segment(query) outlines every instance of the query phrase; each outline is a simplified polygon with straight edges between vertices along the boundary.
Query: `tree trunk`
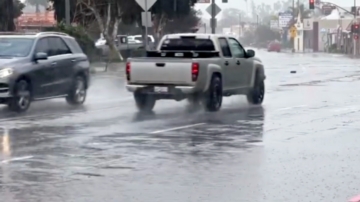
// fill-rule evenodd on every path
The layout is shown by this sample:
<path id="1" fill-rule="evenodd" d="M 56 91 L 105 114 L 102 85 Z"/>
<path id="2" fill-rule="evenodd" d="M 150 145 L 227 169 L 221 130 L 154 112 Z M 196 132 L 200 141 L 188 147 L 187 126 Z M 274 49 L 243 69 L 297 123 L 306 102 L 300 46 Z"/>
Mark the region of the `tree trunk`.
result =
<path id="1" fill-rule="evenodd" d="M 40 13 L 40 6 L 37 2 L 35 5 L 36 9 L 36 13 Z"/>
<path id="2" fill-rule="evenodd" d="M 99 26 L 100 30 L 104 37 L 105 38 L 110 50 L 110 54 L 114 53 L 117 55 L 118 59 L 119 59 L 122 61 L 124 60 L 115 43 L 115 40 L 114 33 L 116 37 L 117 32 L 114 31 L 117 31 L 118 25 L 115 24 L 119 22 L 119 19 L 112 20 L 111 17 L 111 5 L 109 2 L 107 10 L 107 14 L 105 24 L 101 16 L 97 10 L 95 9 L 97 8 L 91 8 L 94 14 Z M 117 29 L 112 32 L 110 32 L 110 28 Z M 110 57 L 112 55 L 109 55 L 109 56 Z"/>
<path id="3" fill-rule="evenodd" d="M 7 25 L 6 25 L 5 29 L 7 29 L 4 31 L 15 31 L 16 27 L 15 28 L 14 17 L 14 7 L 13 0 L 8 0 L 6 1 L 7 3 L 7 19 L 4 20 Z"/>

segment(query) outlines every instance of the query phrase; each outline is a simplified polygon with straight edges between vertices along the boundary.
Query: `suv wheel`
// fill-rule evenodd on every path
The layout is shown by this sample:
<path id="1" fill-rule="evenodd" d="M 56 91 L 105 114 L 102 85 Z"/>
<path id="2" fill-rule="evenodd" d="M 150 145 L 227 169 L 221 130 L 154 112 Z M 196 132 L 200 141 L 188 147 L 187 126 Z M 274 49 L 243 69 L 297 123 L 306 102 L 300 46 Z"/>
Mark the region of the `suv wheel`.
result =
<path id="1" fill-rule="evenodd" d="M 223 95 L 222 88 L 222 81 L 219 75 L 213 75 L 211 81 L 209 88 L 207 93 L 205 93 L 203 103 L 204 101 L 204 106 L 206 111 L 217 111 L 221 108 Z"/>
<path id="2" fill-rule="evenodd" d="M 259 78 L 259 77 L 260 76 L 256 75 L 254 87 L 251 89 L 247 95 L 247 99 L 250 104 L 260 105 L 263 102 L 265 94 L 265 87 L 264 80 Z"/>
<path id="3" fill-rule="evenodd" d="M 86 99 L 87 90 L 86 87 L 86 82 L 83 76 L 78 76 L 74 78 L 73 85 L 70 91 L 70 92 L 66 98 L 67 103 L 71 105 L 80 105 L 84 103 Z"/>
<path id="4" fill-rule="evenodd" d="M 32 96 L 31 97 L 30 83 L 25 80 L 20 80 L 15 84 L 14 93 L 14 97 L 10 98 L 8 104 L 9 109 L 12 111 L 19 112 L 23 112 L 27 110 L 30 107 Z"/>
<path id="5" fill-rule="evenodd" d="M 156 99 L 153 96 L 141 93 L 134 93 L 134 97 L 136 105 L 139 110 L 139 111 L 144 112 L 151 112 L 154 107 L 156 103 Z"/>

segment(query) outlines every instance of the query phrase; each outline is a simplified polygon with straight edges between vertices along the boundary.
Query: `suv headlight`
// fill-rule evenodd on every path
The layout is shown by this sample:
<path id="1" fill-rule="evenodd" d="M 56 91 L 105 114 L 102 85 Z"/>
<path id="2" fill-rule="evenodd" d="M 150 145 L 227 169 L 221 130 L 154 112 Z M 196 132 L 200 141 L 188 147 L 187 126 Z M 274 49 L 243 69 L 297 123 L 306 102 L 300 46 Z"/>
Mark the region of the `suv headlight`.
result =
<path id="1" fill-rule="evenodd" d="M 1 69 L 0 72 L 0 78 L 4 78 L 9 76 L 13 74 L 13 69 L 11 68 L 4 68 L 6 69 Z"/>

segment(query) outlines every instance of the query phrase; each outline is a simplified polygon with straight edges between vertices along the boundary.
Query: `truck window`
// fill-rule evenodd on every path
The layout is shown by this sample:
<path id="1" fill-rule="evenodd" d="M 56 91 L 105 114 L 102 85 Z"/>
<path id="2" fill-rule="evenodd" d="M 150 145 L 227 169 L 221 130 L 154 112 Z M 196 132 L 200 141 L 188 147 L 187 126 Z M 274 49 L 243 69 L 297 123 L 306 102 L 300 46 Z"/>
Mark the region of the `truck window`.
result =
<path id="1" fill-rule="evenodd" d="M 167 39 L 162 43 L 160 51 L 161 50 L 172 51 L 176 50 L 177 51 L 181 50 L 186 51 L 215 51 L 215 47 L 211 39 L 198 39 L 194 37 L 185 38 L 184 36 L 184 38 L 176 39 Z"/>
<path id="2" fill-rule="evenodd" d="M 231 51 L 233 53 L 234 57 L 238 58 L 242 58 L 245 57 L 245 51 L 241 45 L 237 40 L 233 38 L 229 38 L 229 42 Z"/>
<path id="3" fill-rule="evenodd" d="M 219 39 L 219 44 L 220 44 L 223 55 L 225 57 L 231 58 L 232 56 L 229 45 L 226 39 L 224 38 L 219 38 L 218 41 Z"/>

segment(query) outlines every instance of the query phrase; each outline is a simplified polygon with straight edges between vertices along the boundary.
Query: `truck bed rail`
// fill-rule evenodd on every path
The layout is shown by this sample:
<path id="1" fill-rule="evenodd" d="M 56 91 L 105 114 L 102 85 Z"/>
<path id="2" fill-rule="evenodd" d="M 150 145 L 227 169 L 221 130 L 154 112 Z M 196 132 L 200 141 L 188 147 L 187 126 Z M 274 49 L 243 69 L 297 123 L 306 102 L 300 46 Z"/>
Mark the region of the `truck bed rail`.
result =
<path id="1" fill-rule="evenodd" d="M 184 51 L 178 50 L 180 51 L 147 51 L 146 53 L 146 57 L 161 58 L 211 58 L 220 57 L 220 55 L 218 51 Z"/>

